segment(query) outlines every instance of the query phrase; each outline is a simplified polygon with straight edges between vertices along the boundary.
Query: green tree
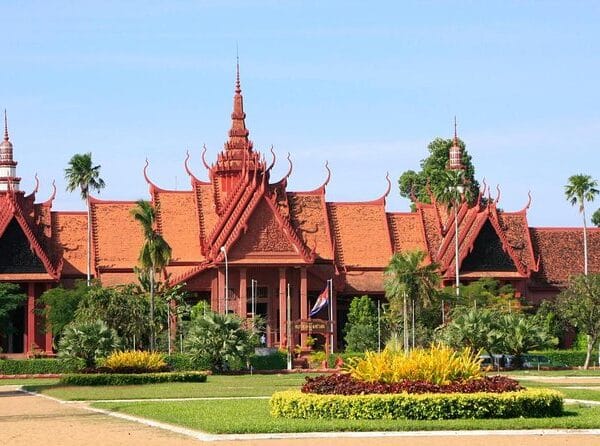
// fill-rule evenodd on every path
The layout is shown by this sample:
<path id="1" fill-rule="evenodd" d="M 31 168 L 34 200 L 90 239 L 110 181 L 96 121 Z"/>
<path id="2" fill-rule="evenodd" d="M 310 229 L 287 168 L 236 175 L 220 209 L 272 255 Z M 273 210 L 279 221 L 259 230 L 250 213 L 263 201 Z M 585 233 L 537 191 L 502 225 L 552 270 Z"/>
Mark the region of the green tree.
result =
<path id="1" fill-rule="evenodd" d="M 460 287 L 460 295 L 456 303 L 457 306 L 461 306 L 481 308 L 492 308 L 509 311 L 520 311 L 521 307 L 521 303 L 515 298 L 514 289 L 510 284 L 501 285 L 496 279 L 490 278 L 481 278 L 476 281 Z"/>
<path id="2" fill-rule="evenodd" d="M 105 182 L 100 177 L 100 165 L 93 166 L 92 157 L 91 153 L 76 154 L 69 160 L 69 165 L 65 170 L 65 178 L 67 182 L 67 191 L 72 192 L 77 189 L 80 189 L 81 198 L 86 202 L 87 210 L 87 285 L 90 286 L 91 282 L 91 219 L 89 197 L 89 193 L 94 190 L 98 192 L 105 187 Z"/>
<path id="3" fill-rule="evenodd" d="M 63 332 L 58 345 L 58 354 L 60 358 L 83 359 L 86 367 L 92 369 L 96 367 L 96 361 L 100 358 L 104 358 L 117 349 L 119 345 L 118 338 L 114 330 L 110 329 L 104 322 L 100 321 L 91 322 L 73 323 L 67 326 Z"/>
<path id="4" fill-rule="evenodd" d="M 21 292 L 20 288 L 18 285 L 11 283 L 0 283 L 0 333 L 6 336 L 11 333 L 13 329 L 11 321 L 11 312 L 14 310 L 26 300 L 27 296 Z"/>
<path id="5" fill-rule="evenodd" d="M 210 363 L 211 369 L 216 372 L 238 369 L 246 364 L 258 343 L 256 337 L 250 328 L 245 328 L 242 319 L 233 314 L 222 314 L 209 312 L 204 316 L 193 321 L 184 343 L 186 350 L 191 356 L 194 361 Z"/>
<path id="6" fill-rule="evenodd" d="M 434 263 L 425 264 L 426 253 L 417 250 L 403 253 L 395 253 L 385 270 L 384 277 L 384 288 L 390 307 L 402 307 L 403 316 L 404 342 L 405 349 L 408 349 L 408 304 L 412 302 L 413 316 L 416 309 L 429 307 L 437 296 L 440 279 L 438 272 L 438 265 Z"/>
<path id="7" fill-rule="evenodd" d="M 573 205 L 579 204 L 579 210 L 582 215 L 583 221 L 584 257 L 584 274 L 588 275 L 588 261 L 587 238 L 587 232 L 585 206 L 585 202 L 592 202 L 594 199 L 600 192 L 597 188 L 598 184 L 590 175 L 578 174 L 569 177 L 567 186 L 565 184 L 565 194 L 568 201 Z"/>
<path id="8" fill-rule="evenodd" d="M 80 302 L 76 311 L 76 321 L 89 323 L 100 320 L 116 333 L 123 341 L 125 345 L 135 348 L 148 340 L 148 327 L 150 323 L 149 310 L 149 301 L 146 295 L 140 292 L 133 284 L 113 287 L 91 287 L 89 291 Z M 161 304 L 159 309 L 166 322 L 166 304 Z"/>
<path id="9" fill-rule="evenodd" d="M 360 297 L 356 297 L 352 299 L 348 313 L 348 321 L 344 329 L 345 333 L 346 351 L 353 352 L 376 351 L 378 348 L 378 327 L 377 310 L 373 301 L 366 295 Z"/>
<path id="10" fill-rule="evenodd" d="M 439 189 L 441 184 L 444 180 L 444 174 L 447 170 L 447 166 L 449 161 L 449 151 L 453 143 L 453 139 L 435 138 L 428 146 L 429 156 L 420 162 L 421 170 L 417 172 L 410 170 L 404 172 L 399 178 L 399 182 L 400 195 L 411 200 L 415 197 L 420 202 L 427 203 L 431 203 L 430 194 L 427 185 L 429 185 L 432 191 Z M 465 179 L 468 185 L 470 191 L 469 196 L 471 201 L 478 196 L 479 185 L 475 178 L 475 171 L 471 158 L 466 149 L 464 142 L 459 139 L 458 143 L 462 150 L 462 164 L 465 168 Z"/>
<path id="11" fill-rule="evenodd" d="M 150 349 L 155 350 L 155 320 L 154 316 L 155 298 L 154 294 L 155 278 L 156 273 L 163 270 L 170 261 L 172 251 L 169 245 L 158 231 L 156 225 L 156 209 L 151 203 L 145 200 L 138 200 L 135 207 L 131 211 L 133 218 L 140 223 L 144 238 L 144 242 L 141 248 L 138 260 L 141 266 L 148 271 L 150 286 Z"/>
<path id="12" fill-rule="evenodd" d="M 591 274 L 574 276 L 570 280 L 568 288 L 561 292 L 558 296 L 555 303 L 558 316 L 587 336 L 587 353 L 584 367 L 586 370 L 589 366 L 593 348 L 600 338 L 600 274 Z"/>
<path id="13" fill-rule="evenodd" d="M 437 335 L 437 339 L 454 348 L 459 349 L 469 345 L 474 351 L 484 350 L 491 357 L 498 350 L 499 332 L 494 329 L 499 314 L 495 311 L 488 308 L 480 308 L 459 306 L 454 309 L 451 314 L 451 321 L 445 326 L 440 329 Z"/>
<path id="14" fill-rule="evenodd" d="M 49 289 L 41 295 L 39 300 L 43 305 L 43 309 L 41 309 L 41 313 L 45 318 L 48 330 L 50 330 L 53 336 L 54 343 L 56 343 L 58 337 L 65 327 L 74 320 L 79 303 L 83 300 L 89 289 L 85 281 L 77 281 L 74 288 L 70 289 L 66 289 L 61 286 Z"/>
<path id="15" fill-rule="evenodd" d="M 598 227 L 600 227 L 600 208 L 593 213 L 591 220 L 594 225 Z"/>

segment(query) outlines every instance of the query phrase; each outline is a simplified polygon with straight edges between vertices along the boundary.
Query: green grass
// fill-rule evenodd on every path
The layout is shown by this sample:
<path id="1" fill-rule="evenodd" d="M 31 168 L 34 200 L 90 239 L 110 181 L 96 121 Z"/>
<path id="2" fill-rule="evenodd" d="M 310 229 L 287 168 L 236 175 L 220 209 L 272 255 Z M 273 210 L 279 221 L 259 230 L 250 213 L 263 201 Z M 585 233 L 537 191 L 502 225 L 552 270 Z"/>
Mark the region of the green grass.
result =
<path id="1" fill-rule="evenodd" d="M 563 428 L 600 428 L 600 407 L 580 407 L 576 405 L 568 405 L 564 416 L 552 418 L 526 418 L 506 420 L 451 420 L 429 421 L 393 420 L 321 420 L 279 419 L 270 417 L 267 399 L 247 400 L 234 400 L 115 402 L 94 402 L 93 406 L 178 425 L 211 433 L 257 433 L 335 431 L 392 431 L 512 429 Z M 133 386 L 82 387 L 55 385 L 56 380 L 46 380 L 42 385 L 40 380 L 31 380 L 35 385 L 27 386 L 28 389 L 65 400 L 89 400 L 212 397 L 270 396 L 275 391 L 299 387 L 304 381 L 304 375 L 295 374 L 289 375 L 276 375 L 232 376 L 209 376 L 207 383 L 173 383 Z M 517 377 L 525 387 L 557 388 L 568 398 L 600 401 L 600 391 L 564 388 L 566 384 L 529 381 L 522 374 Z M 542 372 L 543 375 L 558 376 L 552 372 Z M 24 385 L 25 380 L 12 380 Z M 587 373 L 574 376 L 591 376 Z M 573 386 L 582 384 L 568 383 Z"/>
<path id="2" fill-rule="evenodd" d="M 269 413 L 268 400 L 226 400 L 221 401 L 153 402 L 127 403 L 94 403 L 92 406 L 178 425 L 211 433 L 268 433 L 293 432 L 362 431 L 471 430 L 494 429 L 527 429 L 558 428 L 571 429 L 600 428 L 600 407 L 588 408 L 584 407 L 568 406 L 565 415 L 561 417 L 545 418 L 496 419 L 488 420 L 451 420 L 429 421 L 397 420 L 311 420 L 272 418 Z"/>
<path id="3" fill-rule="evenodd" d="M 299 387 L 304 381 L 304 375 L 298 374 L 282 375 L 226 376 L 209 376 L 206 383 L 171 383 L 125 386 L 71 386 L 39 385 L 27 386 L 27 389 L 64 400 L 94 400 L 168 398 L 234 397 L 251 396 L 269 396 L 276 391 Z"/>
<path id="4" fill-rule="evenodd" d="M 0 380 L 0 386 L 7 385 L 29 385 L 33 386 L 38 385 L 44 385 L 44 386 L 57 384 L 59 379 L 53 378 L 16 378 L 14 379 L 4 379 Z"/>
<path id="5" fill-rule="evenodd" d="M 535 370 L 525 370 L 505 371 L 501 371 L 500 374 L 508 376 L 520 377 L 533 376 L 546 376 L 553 377 L 557 376 L 572 377 L 600 377 L 600 369 L 589 370 L 577 369 L 568 369 L 566 370 L 543 370 L 539 371 Z M 489 374 L 493 375 L 499 373 L 494 371 L 490 371 Z"/>

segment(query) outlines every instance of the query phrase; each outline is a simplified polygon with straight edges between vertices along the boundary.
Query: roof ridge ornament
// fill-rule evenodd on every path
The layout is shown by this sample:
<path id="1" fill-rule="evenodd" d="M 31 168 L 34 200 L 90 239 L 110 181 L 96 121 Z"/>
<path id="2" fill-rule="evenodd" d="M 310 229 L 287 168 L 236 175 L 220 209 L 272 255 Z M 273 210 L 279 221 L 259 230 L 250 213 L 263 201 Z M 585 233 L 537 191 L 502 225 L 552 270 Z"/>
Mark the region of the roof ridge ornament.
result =
<path id="1" fill-rule="evenodd" d="M 9 137 L 7 119 L 7 111 L 8 110 L 4 109 L 4 141 L 9 141 Z"/>
<path id="2" fill-rule="evenodd" d="M 449 151 L 449 157 L 448 166 L 449 170 L 464 170 L 464 166 L 462 164 L 462 150 L 459 145 L 458 141 L 457 130 L 457 120 L 455 115 L 454 120 L 454 136 L 452 145 Z"/>

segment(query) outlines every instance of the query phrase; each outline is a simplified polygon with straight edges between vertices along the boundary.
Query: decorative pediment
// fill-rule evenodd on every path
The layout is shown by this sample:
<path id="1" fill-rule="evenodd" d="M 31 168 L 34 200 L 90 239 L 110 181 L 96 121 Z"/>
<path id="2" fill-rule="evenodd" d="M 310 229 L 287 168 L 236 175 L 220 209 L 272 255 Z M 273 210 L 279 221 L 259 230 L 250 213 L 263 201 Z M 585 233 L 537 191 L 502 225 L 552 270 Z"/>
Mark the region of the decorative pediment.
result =
<path id="1" fill-rule="evenodd" d="M 468 271 L 504 271 L 517 272 L 517 268 L 514 261 L 505 249 L 501 240 L 489 220 L 487 220 L 479 232 L 469 252 L 462 262 L 461 266 L 461 270 Z"/>

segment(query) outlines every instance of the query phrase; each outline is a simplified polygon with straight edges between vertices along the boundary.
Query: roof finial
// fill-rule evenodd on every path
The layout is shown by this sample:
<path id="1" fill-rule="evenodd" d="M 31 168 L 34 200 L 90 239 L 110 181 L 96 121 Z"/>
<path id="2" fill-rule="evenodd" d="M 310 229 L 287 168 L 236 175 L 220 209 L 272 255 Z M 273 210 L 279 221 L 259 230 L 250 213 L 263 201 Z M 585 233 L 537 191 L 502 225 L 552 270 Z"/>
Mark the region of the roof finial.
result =
<path id="1" fill-rule="evenodd" d="M 5 108 L 4 110 L 4 140 L 7 141 L 9 140 L 8 128 L 7 121 L 7 112 Z"/>
<path id="2" fill-rule="evenodd" d="M 239 60 L 239 56 L 238 45 L 236 41 L 236 80 L 235 91 L 237 94 L 241 93 L 240 79 Z"/>
<path id="3" fill-rule="evenodd" d="M 457 123 L 456 114 L 454 117 L 454 143 L 456 146 L 458 142 L 457 131 Z"/>

